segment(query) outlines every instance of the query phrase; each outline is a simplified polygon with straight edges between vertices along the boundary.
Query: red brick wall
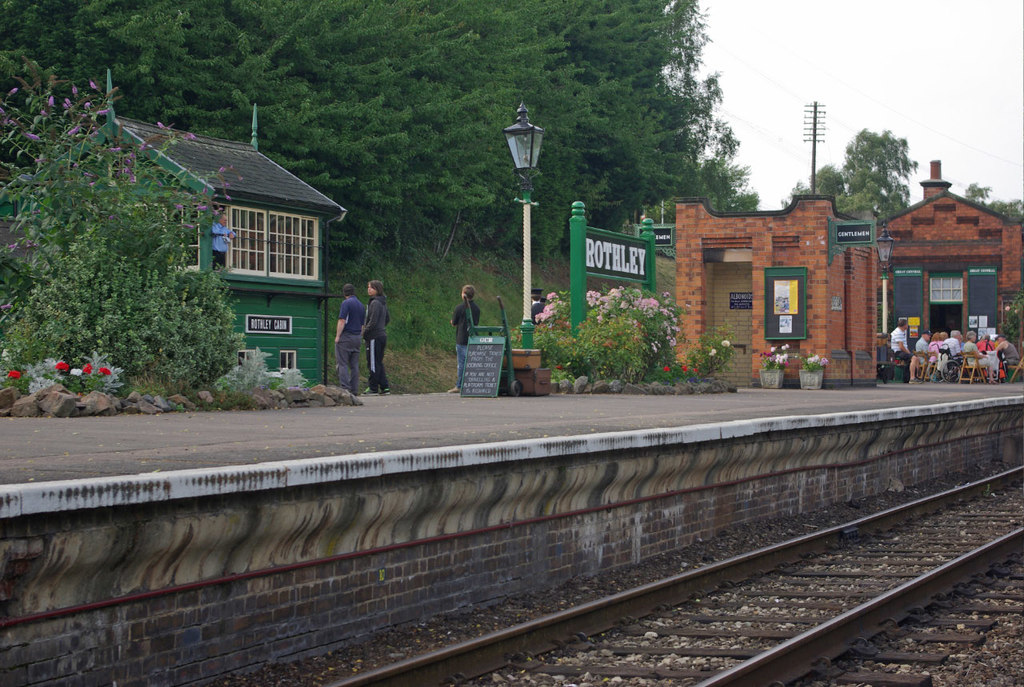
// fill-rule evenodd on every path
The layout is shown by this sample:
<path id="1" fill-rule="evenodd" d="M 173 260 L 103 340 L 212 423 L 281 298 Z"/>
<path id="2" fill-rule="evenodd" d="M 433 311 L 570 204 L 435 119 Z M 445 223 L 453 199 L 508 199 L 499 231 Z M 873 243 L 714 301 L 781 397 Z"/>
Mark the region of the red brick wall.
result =
<path id="1" fill-rule="evenodd" d="M 751 344 L 755 354 L 750 364 L 749 376 L 752 382 L 757 379 L 760 366 L 759 353 L 784 342 L 768 342 L 764 334 L 764 268 L 786 266 L 807 268 L 807 339 L 800 341 L 789 341 L 790 347 L 806 355 L 817 354 L 832 358 L 837 355 L 846 361 L 825 370 L 826 385 L 873 384 L 875 377 L 873 359 L 874 333 L 877 326 L 875 285 L 878 277 L 873 248 L 849 248 L 828 264 L 828 220 L 838 215 L 830 197 L 803 197 L 782 211 L 746 213 L 716 213 L 710 210 L 702 199 L 680 200 L 676 209 L 676 301 L 687 309 L 682 321 L 683 332 L 688 340 L 695 340 L 707 327 L 708 294 L 702 253 L 706 249 L 752 249 L 753 299 Z M 797 384 L 798 371 L 795 366 L 786 372 L 791 384 Z M 841 299 L 842 310 L 832 310 L 833 297 Z"/>
<path id="2" fill-rule="evenodd" d="M 1021 223 L 1006 222 L 1002 217 L 948 192 L 942 192 L 917 205 L 908 212 L 887 220 L 890 233 L 897 241 L 893 261 L 895 266 L 920 267 L 926 272 L 933 271 L 949 271 L 951 262 L 959 266 L 965 274 L 969 266 L 996 266 L 998 271 L 997 286 L 1001 302 L 1009 302 L 1021 288 L 1021 266 L 1022 244 Z M 925 313 L 928 307 L 928 290 L 926 281 L 925 296 Z M 965 291 L 965 304 L 968 297 Z"/>

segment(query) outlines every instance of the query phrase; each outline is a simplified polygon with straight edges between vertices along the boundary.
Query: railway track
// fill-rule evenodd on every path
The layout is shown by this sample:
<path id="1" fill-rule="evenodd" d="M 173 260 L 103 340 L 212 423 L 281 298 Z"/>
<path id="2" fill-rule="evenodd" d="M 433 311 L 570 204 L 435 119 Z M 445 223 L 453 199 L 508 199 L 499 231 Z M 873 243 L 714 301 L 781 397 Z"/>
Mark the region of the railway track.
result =
<path id="1" fill-rule="evenodd" d="M 938 598 L 942 602 L 957 585 L 977 584 L 977 575 L 1001 571 L 1008 560 L 1018 570 L 1024 537 L 1020 483 L 1022 470 L 1018 469 L 852 522 L 743 555 L 448 648 L 361 674 L 331 686 L 384 685 L 493 684 L 491 678 L 472 679 L 500 669 L 500 679 L 506 684 L 557 685 L 642 677 L 648 685 L 783 685 L 809 674 L 842 683 L 835 671 L 851 676 L 852 684 L 928 685 L 927 681 L 914 683 L 906 669 L 889 683 L 880 682 L 879 671 L 855 668 L 857 655 L 872 666 L 896 658 L 915 666 L 937 658 L 941 651 L 879 649 L 879 643 L 904 641 L 900 620 L 922 621 L 932 615 L 918 610 Z M 996 612 L 1021 612 L 1019 575 L 1007 571 L 1010 587 Z M 957 616 L 939 613 L 938 627 Z M 972 627 L 971 622 L 958 622 L 954 628 Z"/>

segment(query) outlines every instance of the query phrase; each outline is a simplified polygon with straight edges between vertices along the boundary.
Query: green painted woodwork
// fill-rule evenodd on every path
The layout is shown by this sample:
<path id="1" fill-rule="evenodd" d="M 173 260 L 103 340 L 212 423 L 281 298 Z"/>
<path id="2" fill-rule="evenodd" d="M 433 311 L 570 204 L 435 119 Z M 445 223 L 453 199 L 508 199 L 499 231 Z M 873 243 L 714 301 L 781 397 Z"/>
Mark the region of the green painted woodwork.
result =
<path id="1" fill-rule="evenodd" d="M 320 307 L 320 299 L 314 296 L 248 294 L 232 292 L 231 296 L 232 306 L 235 312 L 235 330 L 245 336 L 245 349 L 259 349 L 272 355 L 266 359 L 268 370 L 275 371 L 279 369 L 279 355 L 282 350 L 296 351 L 297 366 L 311 383 L 322 382 L 323 348 L 324 343 L 323 314 Z M 246 315 L 282 316 L 291 318 L 291 334 L 246 333 Z"/>

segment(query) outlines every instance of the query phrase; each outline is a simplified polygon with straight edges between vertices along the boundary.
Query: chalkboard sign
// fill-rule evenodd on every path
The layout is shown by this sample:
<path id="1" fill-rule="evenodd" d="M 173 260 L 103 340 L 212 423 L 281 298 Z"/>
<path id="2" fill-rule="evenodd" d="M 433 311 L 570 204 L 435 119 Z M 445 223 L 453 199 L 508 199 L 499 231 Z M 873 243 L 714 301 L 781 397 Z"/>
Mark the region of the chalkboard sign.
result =
<path id="1" fill-rule="evenodd" d="M 501 380 L 502 364 L 505 351 L 505 337 L 471 337 L 468 342 L 467 355 L 463 376 L 461 391 L 461 397 L 493 397 L 497 396 Z"/>

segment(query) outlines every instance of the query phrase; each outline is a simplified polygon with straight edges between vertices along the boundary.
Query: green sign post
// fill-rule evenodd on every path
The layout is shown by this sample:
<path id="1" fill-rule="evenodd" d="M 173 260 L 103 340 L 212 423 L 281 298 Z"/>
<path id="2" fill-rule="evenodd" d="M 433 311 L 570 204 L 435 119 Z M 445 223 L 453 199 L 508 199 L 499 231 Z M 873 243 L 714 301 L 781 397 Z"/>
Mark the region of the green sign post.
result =
<path id="1" fill-rule="evenodd" d="M 616 279 L 641 283 L 643 288 L 649 291 L 655 291 L 655 242 L 652 219 L 643 220 L 640 238 L 586 226 L 585 207 L 583 201 L 575 201 L 572 206 L 570 221 L 570 295 L 571 325 L 574 331 L 586 316 L 586 276 Z"/>

